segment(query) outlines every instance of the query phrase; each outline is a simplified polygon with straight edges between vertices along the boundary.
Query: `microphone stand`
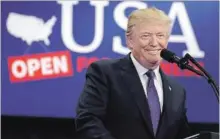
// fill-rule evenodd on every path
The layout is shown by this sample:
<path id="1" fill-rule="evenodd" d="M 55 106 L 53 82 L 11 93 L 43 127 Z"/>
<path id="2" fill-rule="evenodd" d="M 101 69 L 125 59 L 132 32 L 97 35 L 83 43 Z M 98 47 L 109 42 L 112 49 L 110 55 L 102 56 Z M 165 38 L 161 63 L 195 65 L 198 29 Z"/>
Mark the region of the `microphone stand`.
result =
<path id="1" fill-rule="evenodd" d="M 187 69 L 199 75 L 204 77 L 208 82 L 211 86 L 214 91 L 217 98 L 219 104 L 219 86 L 218 88 L 215 82 L 205 69 L 197 63 L 195 59 L 187 53 L 179 62 L 178 65 L 181 69 Z M 187 64 L 189 63 L 188 60 L 189 60 L 199 68 L 203 73 L 200 73 L 202 72 L 196 70 Z"/>
<path id="2" fill-rule="evenodd" d="M 190 66 L 188 61 L 188 57 L 184 56 L 184 57 L 180 59 L 180 61 L 176 64 L 182 69 L 187 69 L 195 73 L 200 76 L 204 76 L 205 75 L 201 72 L 195 69 L 191 66 Z"/>

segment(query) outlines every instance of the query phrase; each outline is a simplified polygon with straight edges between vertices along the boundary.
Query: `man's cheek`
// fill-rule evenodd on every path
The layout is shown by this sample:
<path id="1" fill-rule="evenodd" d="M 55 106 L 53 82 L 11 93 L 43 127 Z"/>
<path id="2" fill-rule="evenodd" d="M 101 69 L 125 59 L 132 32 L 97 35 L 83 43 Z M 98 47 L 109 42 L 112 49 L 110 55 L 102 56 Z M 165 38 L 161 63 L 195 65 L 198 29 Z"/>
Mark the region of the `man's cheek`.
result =
<path id="1" fill-rule="evenodd" d="M 165 42 L 161 43 L 163 42 L 159 43 L 159 46 L 163 49 L 167 47 L 167 44 Z"/>

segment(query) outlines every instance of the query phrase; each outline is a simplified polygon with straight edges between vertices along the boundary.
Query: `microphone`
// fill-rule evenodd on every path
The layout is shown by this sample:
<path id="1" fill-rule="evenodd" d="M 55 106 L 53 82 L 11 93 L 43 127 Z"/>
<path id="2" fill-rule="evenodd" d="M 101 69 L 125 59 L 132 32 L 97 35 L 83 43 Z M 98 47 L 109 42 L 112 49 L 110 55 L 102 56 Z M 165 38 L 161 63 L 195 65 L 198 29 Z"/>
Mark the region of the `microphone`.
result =
<path id="1" fill-rule="evenodd" d="M 160 54 L 161 57 L 165 60 L 171 63 L 176 63 L 178 66 L 179 67 L 182 69 L 187 69 L 201 76 L 203 76 L 205 75 L 201 72 L 197 70 L 193 67 L 189 65 L 187 60 L 184 56 L 184 58 L 180 58 L 177 56 L 176 55 L 176 54 L 166 49 L 163 49 Z"/>
<path id="2" fill-rule="evenodd" d="M 175 55 L 176 54 L 166 49 L 163 49 L 160 54 L 161 57 L 167 61 L 171 63 L 175 63 L 179 64 L 180 60 L 180 58 L 179 57 Z"/>
<path id="3" fill-rule="evenodd" d="M 176 54 L 166 49 L 163 49 L 160 54 L 161 57 L 167 61 L 171 63 L 175 63 L 182 69 L 187 69 L 203 77 L 205 77 L 205 78 L 211 86 L 213 89 L 217 98 L 217 99 L 219 103 L 219 88 L 216 84 L 215 82 L 205 69 L 204 69 L 197 63 L 195 59 L 187 53 L 183 58 L 179 58 L 179 57 L 175 55 Z M 201 71 L 196 70 L 196 69 L 188 64 L 188 60 L 189 60 L 198 67 Z"/>

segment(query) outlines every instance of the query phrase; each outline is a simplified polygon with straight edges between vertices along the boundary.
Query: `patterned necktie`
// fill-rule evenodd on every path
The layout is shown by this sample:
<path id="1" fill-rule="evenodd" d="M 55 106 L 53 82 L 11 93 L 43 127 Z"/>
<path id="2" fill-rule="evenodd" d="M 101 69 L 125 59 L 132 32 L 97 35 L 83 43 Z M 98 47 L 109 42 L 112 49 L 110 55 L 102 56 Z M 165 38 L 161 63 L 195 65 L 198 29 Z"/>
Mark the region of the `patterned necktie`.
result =
<path id="1" fill-rule="evenodd" d="M 150 70 L 145 74 L 147 75 L 149 79 L 148 80 L 147 88 L 148 104 L 150 109 L 151 117 L 152 124 L 154 133 L 156 135 L 158 125 L 160 117 L 160 107 L 158 94 L 155 86 L 154 81 L 155 73 L 151 70 Z"/>

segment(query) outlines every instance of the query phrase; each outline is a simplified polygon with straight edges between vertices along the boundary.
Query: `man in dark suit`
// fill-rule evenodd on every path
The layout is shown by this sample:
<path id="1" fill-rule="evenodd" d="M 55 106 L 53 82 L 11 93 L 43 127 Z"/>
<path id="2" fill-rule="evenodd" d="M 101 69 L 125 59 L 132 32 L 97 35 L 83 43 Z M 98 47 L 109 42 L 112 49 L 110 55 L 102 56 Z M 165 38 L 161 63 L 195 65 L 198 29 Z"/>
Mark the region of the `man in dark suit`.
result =
<path id="1" fill-rule="evenodd" d="M 136 10 L 129 16 L 126 34 L 126 41 L 128 48 L 132 51 L 128 55 L 120 59 L 110 60 L 104 60 L 92 63 L 87 70 L 85 86 L 79 99 L 77 110 L 77 115 L 75 121 L 77 134 L 83 139 L 177 139 L 187 136 L 189 131 L 186 113 L 185 102 L 186 96 L 184 88 L 165 75 L 159 66 L 161 61 L 160 52 L 162 49 L 167 48 L 168 39 L 170 34 L 171 22 L 168 16 L 163 12 L 155 8 L 144 9 Z"/>

